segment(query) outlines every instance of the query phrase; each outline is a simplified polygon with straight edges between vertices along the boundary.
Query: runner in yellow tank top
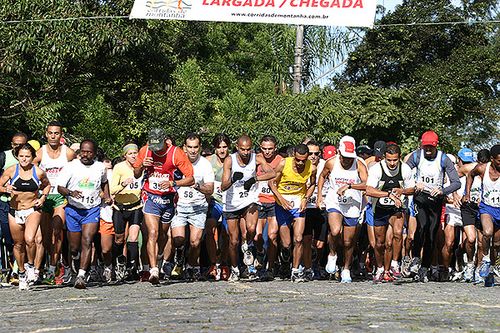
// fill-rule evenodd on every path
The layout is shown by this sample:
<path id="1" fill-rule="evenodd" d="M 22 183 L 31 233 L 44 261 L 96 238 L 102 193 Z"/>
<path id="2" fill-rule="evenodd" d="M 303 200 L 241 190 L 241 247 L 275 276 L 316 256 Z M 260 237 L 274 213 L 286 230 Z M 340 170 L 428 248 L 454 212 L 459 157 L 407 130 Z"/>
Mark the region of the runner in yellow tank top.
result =
<path id="1" fill-rule="evenodd" d="M 295 282 L 304 281 L 304 272 L 299 271 L 298 267 L 302 259 L 303 251 L 303 236 L 305 225 L 305 210 L 308 198 L 313 194 L 316 181 L 316 168 L 308 159 L 309 153 L 308 148 L 305 144 L 301 144 L 295 147 L 294 157 L 284 158 L 276 168 L 276 179 L 269 181 L 269 185 L 276 198 L 276 215 L 280 231 L 280 238 L 282 242 L 282 251 L 281 256 L 284 262 L 287 264 L 290 256 L 291 241 L 290 228 L 293 227 L 293 237 L 294 241 L 293 258 L 293 268 L 291 274 L 291 280 Z M 311 269 L 311 267 L 306 267 L 306 269 Z M 286 270 L 286 267 L 281 271 Z"/>

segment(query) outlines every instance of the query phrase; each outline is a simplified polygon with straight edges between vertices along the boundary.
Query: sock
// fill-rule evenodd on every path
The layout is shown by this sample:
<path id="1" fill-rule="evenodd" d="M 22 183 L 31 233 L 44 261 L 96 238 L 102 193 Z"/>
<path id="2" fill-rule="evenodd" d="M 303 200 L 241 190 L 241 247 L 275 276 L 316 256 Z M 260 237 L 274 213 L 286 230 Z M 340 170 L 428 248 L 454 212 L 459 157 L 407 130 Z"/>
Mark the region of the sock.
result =
<path id="1" fill-rule="evenodd" d="M 482 260 L 486 262 L 490 262 L 490 256 L 488 253 L 487 255 L 483 255 L 483 259 Z"/>
<path id="2" fill-rule="evenodd" d="M 384 271 L 384 267 L 377 267 L 377 274 L 380 273 L 384 273 L 385 269 Z"/>
<path id="3" fill-rule="evenodd" d="M 127 242 L 127 250 L 129 267 L 135 267 L 137 262 L 138 262 L 138 242 Z"/>
<path id="4" fill-rule="evenodd" d="M 86 271 L 82 269 L 79 269 L 78 273 L 78 277 L 85 277 Z"/>
<path id="5" fill-rule="evenodd" d="M 150 267 L 149 264 L 143 264 L 143 266 L 142 270 L 145 271 L 149 271 Z"/>
<path id="6" fill-rule="evenodd" d="M 239 273 L 239 268 L 236 266 L 232 266 L 231 269 L 239 274 L 240 272 Z"/>
<path id="7" fill-rule="evenodd" d="M 55 274 L 56 268 L 56 266 L 50 265 L 49 264 L 49 268 L 48 270 L 49 274 Z"/>
<path id="8" fill-rule="evenodd" d="M 113 257 L 115 260 L 118 256 L 123 255 L 124 243 L 120 244 L 113 242 L 112 249 Z"/>
<path id="9" fill-rule="evenodd" d="M 394 260 L 392 260 L 391 263 L 391 267 L 398 268 L 399 266 L 398 261 Z"/>

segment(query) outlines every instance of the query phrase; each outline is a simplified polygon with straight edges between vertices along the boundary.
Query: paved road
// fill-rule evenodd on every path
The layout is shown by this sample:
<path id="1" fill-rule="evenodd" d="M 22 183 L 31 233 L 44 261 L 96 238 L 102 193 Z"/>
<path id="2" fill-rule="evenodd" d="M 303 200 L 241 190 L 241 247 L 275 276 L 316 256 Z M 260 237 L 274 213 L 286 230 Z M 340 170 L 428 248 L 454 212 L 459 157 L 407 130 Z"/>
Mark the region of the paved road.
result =
<path id="1" fill-rule="evenodd" d="M 328 281 L 319 281 L 297 284 L 281 281 L 264 283 L 246 283 L 208 282 L 164 284 L 157 287 L 144 283 L 96 287 L 81 291 L 68 287 L 47 289 L 43 287 L 37 287 L 27 292 L 22 292 L 9 288 L 1 288 L 0 332 L 139 332 L 162 331 L 174 332 L 199 331 L 230 331 L 273 332 L 304 331 L 308 332 L 359 331 L 385 332 L 390 331 L 433 331 L 500 332 L 500 287 L 487 288 L 459 283 L 411 283 L 374 285 L 369 282 L 360 282 L 346 285 Z"/>

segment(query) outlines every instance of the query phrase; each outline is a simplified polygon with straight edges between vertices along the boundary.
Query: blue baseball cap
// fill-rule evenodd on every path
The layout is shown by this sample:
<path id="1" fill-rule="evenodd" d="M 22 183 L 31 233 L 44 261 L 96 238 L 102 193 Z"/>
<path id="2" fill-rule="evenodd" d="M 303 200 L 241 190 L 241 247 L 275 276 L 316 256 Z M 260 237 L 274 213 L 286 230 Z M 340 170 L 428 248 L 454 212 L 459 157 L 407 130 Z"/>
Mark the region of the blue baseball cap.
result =
<path id="1" fill-rule="evenodd" d="M 458 157 L 464 162 L 474 162 L 475 160 L 474 155 L 472 150 L 468 148 L 461 148 L 458 153 Z"/>

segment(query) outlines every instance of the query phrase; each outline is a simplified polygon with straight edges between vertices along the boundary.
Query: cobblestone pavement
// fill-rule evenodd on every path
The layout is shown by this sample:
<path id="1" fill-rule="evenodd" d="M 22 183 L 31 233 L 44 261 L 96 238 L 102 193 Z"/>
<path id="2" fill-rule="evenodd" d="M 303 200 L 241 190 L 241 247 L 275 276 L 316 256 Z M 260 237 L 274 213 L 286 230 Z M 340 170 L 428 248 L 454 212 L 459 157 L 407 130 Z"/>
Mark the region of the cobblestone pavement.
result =
<path id="1" fill-rule="evenodd" d="M 70 287 L 36 287 L 24 293 L 12 288 L 0 288 L 0 298 L 2 305 L 0 312 L 0 332 L 137 332 L 162 331 L 175 332 L 198 331 L 232 331 L 273 332 L 303 331 L 310 332 L 351 331 L 385 332 L 390 331 L 435 331 L 500 332 L 500 286 L 489 288 L 461 283 L 429 283 L 425 284 L 405 282 L 398 285 L 388 284 L 375 285 L 370 282 L 359 282 L 346 285 L 329 281 L 318 281 L 297 284 L 281 281 L 263 283 L 233 283 L 221 282 L 175 283 L 152 286 L 148 283 L 140 283 L 109 286 L 96 286 L 81 291 Z"/>

